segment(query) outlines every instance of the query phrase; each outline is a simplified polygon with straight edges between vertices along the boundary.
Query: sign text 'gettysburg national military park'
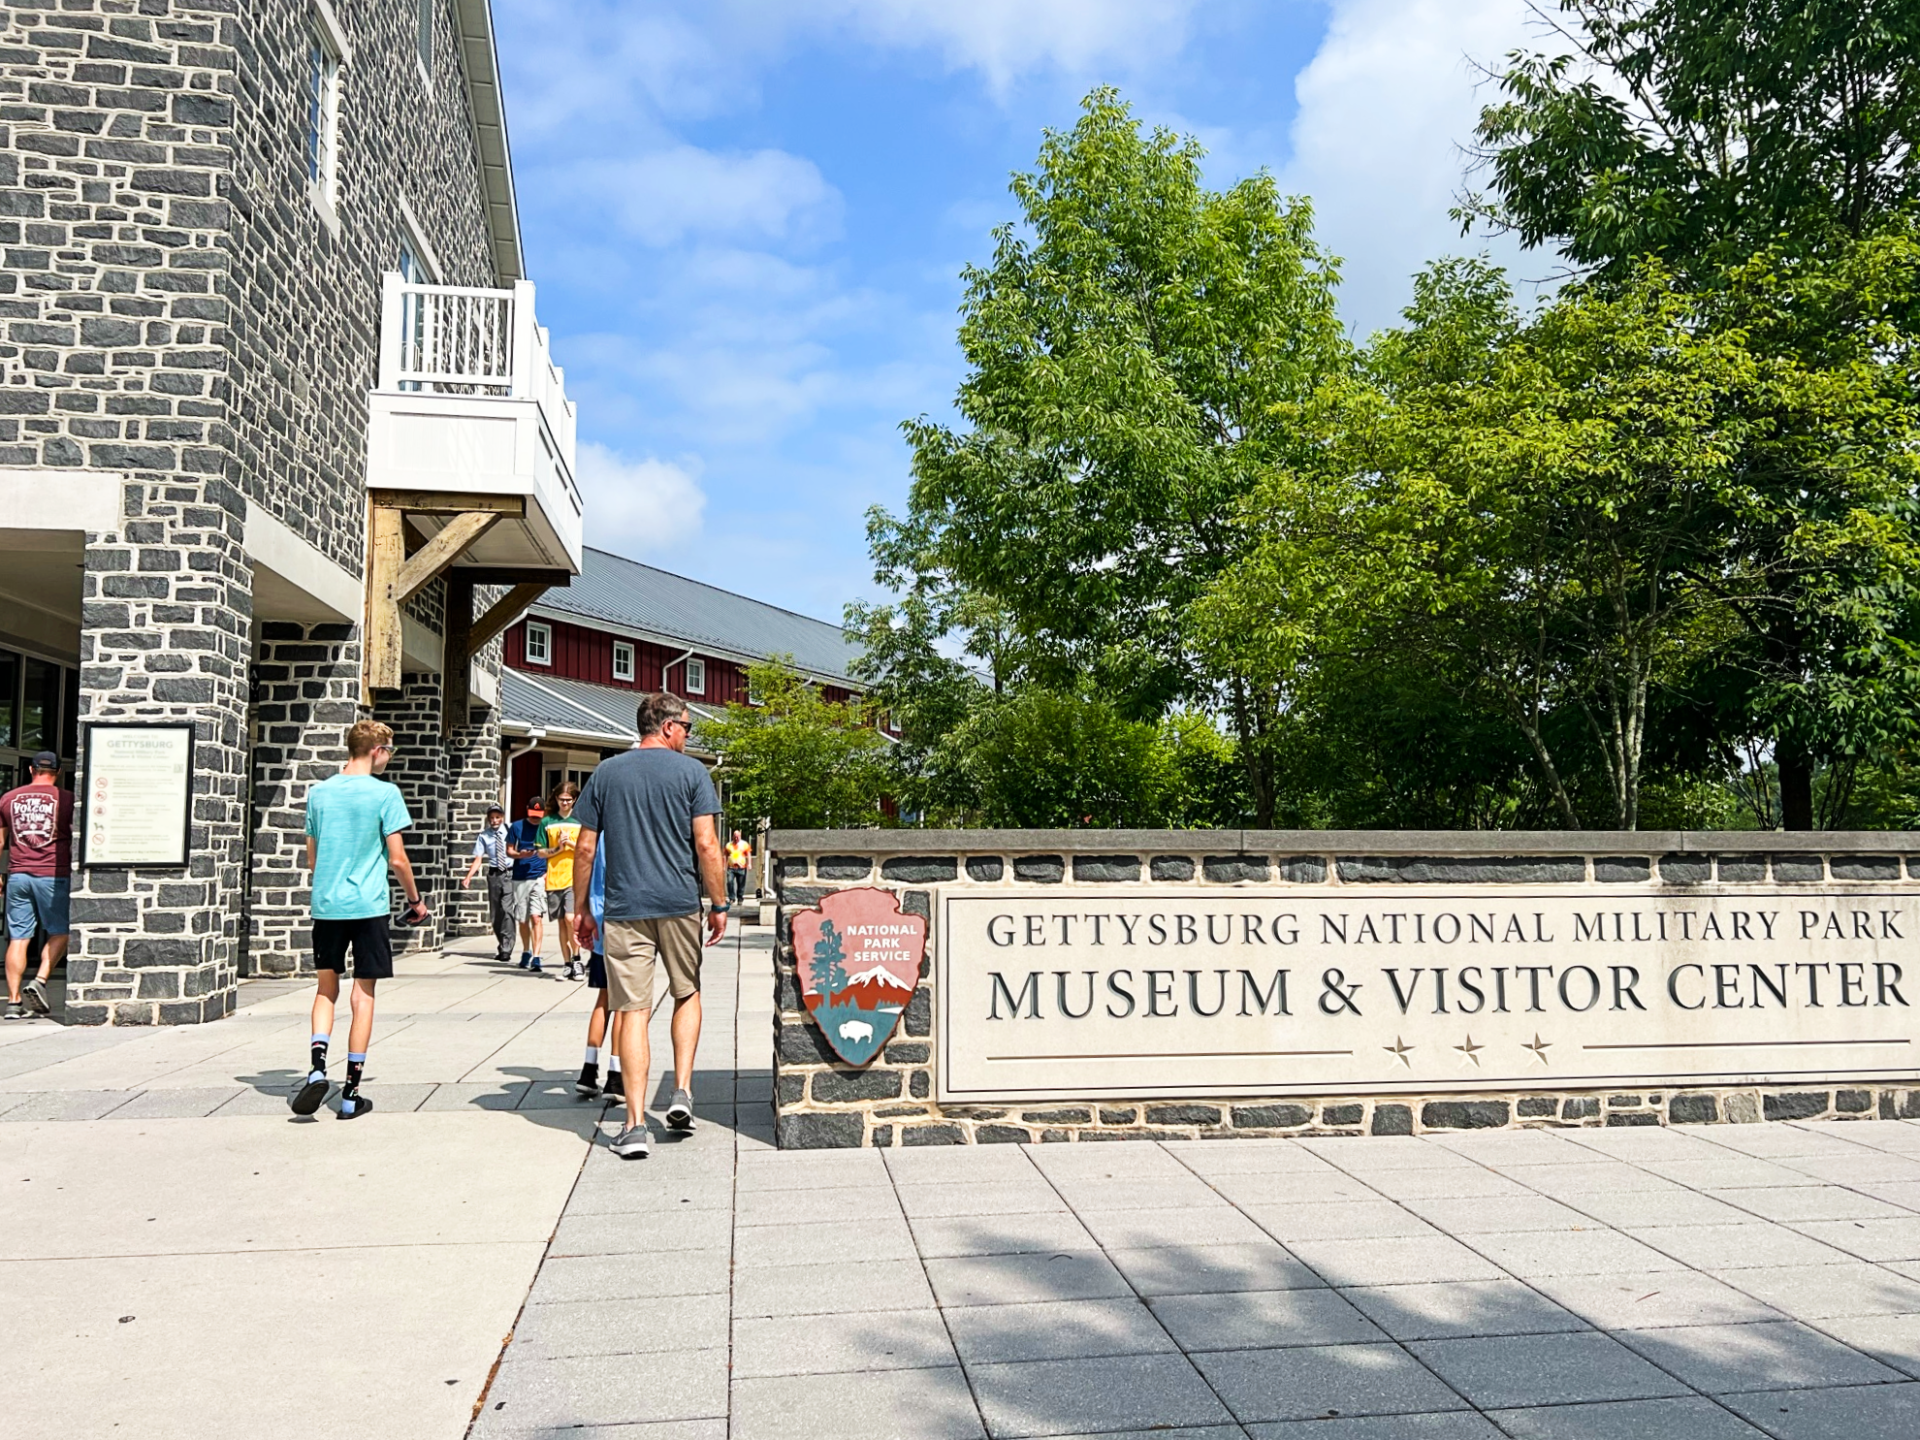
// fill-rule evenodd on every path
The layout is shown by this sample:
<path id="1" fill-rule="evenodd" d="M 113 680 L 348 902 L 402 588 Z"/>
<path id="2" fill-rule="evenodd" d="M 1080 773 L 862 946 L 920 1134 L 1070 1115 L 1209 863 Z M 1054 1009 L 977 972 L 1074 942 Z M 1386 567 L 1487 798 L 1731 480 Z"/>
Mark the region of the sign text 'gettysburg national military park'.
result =
<path id="1" fill-rule="evenodd" d="M 942 897 L 938 1093 L 951 1100 L 1312 1094 L 1654 1084 L 1736 1084 L 1912 1076 L 1920 969 L 1920 902 L 1912 895 L 1868 890 L 1665 895 L 1450 886 L 1438 889 L 1294 891 L 1084 890 Z"/>

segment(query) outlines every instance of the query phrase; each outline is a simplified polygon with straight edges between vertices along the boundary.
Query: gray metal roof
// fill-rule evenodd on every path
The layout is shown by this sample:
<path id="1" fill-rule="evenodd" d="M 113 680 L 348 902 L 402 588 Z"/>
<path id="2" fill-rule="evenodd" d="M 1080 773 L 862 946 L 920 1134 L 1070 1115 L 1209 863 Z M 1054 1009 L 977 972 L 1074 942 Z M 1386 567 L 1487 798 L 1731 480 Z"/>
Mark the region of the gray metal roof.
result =
<path id="1" fill-rule="evenodd" d="M 599 740 L 609 747 L 631 742 L 637 737 L 634 722 L 638 692 L 546 675 L 534 677 L 507 666 L 501 670 L 500 710 L 503 728 L 518 735 L 537 727 L 557 737 L 574 736 Z M 696 727 L 689 749 L 698 749 L 699 722 L 717 715 L 717 710 L 689 701 Z"/>
<path id="2" fill-rule="evenodd" d="M 696 648 L 723 658 L 752 661 L 784 653 L 804 673 L 853 685 L 849 669 L 860 649 L 839 625 L 805 616 L 588 546 L 583 553 L 582 572 L 567 589 L 549 590 L 530 613 L 560 618 L 575 617 L 604 628 Z"/>

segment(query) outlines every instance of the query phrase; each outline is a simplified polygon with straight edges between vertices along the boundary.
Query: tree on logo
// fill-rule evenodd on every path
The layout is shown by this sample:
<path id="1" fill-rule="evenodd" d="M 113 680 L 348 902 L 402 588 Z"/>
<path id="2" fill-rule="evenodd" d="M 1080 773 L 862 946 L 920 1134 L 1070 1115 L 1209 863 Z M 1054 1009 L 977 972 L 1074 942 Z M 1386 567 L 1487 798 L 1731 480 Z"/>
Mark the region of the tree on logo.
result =
<path id="1" fill-rule="evenodd" d="M 834 996 L 847 988 L 848 978 L 844 963 L 842 942 L 832 921 L 823 919 L 813 958 L 813 976 L 815 989 L 830 1003 Z"/>

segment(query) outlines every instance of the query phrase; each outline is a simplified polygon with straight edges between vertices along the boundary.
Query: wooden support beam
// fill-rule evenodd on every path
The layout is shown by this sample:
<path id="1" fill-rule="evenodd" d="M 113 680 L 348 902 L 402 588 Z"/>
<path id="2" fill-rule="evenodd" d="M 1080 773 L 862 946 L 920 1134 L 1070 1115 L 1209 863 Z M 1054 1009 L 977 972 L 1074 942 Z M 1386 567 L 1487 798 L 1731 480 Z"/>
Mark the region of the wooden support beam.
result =
<path id="1" fill-rule="evenodd" d="M 402 681 L 402 626 L 396 584 L 405 561 L 402 511 L 381 505 L 370 507 L 367 576 L 367 610 L 364 636 L 363 699 L 371 701 L 371 691 L 400 688 Z"/>
<path id="2" fill-rule="evenodd" d="M 537 601 L 548 587 L 545 583 L 519 584 L 506 595 L 489 607 L 485 614 L 473 620 L 469 638 L 469 655 L 476 653 L 495 637 L 511 625 L 528 608 Z"/>
<path id="3" fill-rule="evenodd" d="M 503 518 L 499 513 L 482 511 L 458 514 L 449 518 L 443 528 L 403 565 L 396 580 L 396 601 L 403 604 L 449 567 L 470 546 Z"/>
<path id="4" fill-rule="evenodd" d="M 447 515 L 486 511 L 510 518 L 525 518 L 526 500 L 525 496 L 431 491 L 375 490 L 369 493 L 374 506 L 395 509 L 406 513 Z"/>
<path id="5" fill-rule="evenodd" d="M 443 643 L 443 736 L 468 723 L 471 708 L 470 669 L 473 650 L 471 639 L 473 616 L 474 586 L 457 572 L 451 572 L 446 589 L 446 614 Z"/>
<path id="6" fill-rule="evenodd" d="M 457 578 L 478 585 L 502 585 L 537 584 L 552 588 L 567 588 L 574 577 L 569 571 L 547 567 L 526 567 L 482 565 L 476 566 L 458 565 L 447 573 L 450 580 Z"/>

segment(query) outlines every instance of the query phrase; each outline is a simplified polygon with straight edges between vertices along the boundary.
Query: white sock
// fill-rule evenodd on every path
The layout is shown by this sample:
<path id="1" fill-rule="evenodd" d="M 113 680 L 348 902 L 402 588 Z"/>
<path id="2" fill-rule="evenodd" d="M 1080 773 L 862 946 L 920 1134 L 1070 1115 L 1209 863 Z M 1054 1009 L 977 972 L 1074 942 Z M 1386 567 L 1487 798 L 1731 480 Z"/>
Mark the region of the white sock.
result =
<path id="1" fill-rule="evenodd" d="M 599 1047 L 590 1045 L 585 1047 L 584 1062 L 586 1066 L 596 1066 L 599 1058 Z"/>

